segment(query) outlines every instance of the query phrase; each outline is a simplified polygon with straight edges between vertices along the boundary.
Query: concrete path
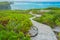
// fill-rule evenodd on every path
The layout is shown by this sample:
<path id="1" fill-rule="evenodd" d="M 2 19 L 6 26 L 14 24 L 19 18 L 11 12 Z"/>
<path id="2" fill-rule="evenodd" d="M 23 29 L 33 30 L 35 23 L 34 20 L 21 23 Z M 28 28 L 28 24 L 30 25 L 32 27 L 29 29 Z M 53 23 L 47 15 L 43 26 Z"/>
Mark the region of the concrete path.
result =
<path id="1" fill-rule="evenodd" d="M 35 25 L 38 29 L 38 35 L 35 37 L 31 37 L 31 40 L 57 40 L 56 36 L 53 31 L 49 26 L 39 23 L 33 20 L 35 18 L 41 16 L 41 15 L 32 14 L 32 12 L 29 13 L 35 17 L 30 18 L 31 22 L 32 21 L 34 27 Z"/>

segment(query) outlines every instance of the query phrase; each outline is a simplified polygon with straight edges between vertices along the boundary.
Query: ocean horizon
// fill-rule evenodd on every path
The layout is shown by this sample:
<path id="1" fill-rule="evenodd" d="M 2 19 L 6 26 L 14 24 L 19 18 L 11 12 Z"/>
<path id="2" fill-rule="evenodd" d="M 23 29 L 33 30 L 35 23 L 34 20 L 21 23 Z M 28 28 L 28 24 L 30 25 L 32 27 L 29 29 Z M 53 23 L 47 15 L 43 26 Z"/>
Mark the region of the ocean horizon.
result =
<path id="1" fill-rule="evenodd" d="M 16 10 L 21 10 L 34 9 L 38 9 L 51 7 L 59 7 L 60 9 L 60 2 L 25 2 L 15 1 L 15 3 L 14 1 L 12 5 L 11 3 L 11 9 L 13 10 L 18 9 Z"/>

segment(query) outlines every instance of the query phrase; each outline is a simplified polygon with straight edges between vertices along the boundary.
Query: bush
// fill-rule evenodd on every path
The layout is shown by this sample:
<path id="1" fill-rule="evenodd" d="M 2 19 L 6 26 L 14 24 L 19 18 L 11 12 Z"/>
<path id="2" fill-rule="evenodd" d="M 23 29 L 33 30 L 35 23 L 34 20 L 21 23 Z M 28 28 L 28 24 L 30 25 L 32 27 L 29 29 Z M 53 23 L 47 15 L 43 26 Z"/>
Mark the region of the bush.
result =
<path id="1" fill-rule="evenodd" d="M 55 10 L 48 12 L 44 13 L 41 17 L 33 19 L 35 20 L 42 23 L 46 24 L 52 27 L 59 26 L 60 26 L 60 12 Z"/>
<path id="2" fill-rule="evenodd" d="M 28 19 L 32 16 L 31 15 L 27 14 L 21 14 L 20 13 L 21 12 L 14 12 L 13 14 L 13 11 L 8 11 L 10 12 L 4 11 L 3 10 L 2 14 L 0 13 L 1 14 L 0 17 L 0 40 L 30 40 L 30 35 L 29 37 L 28 32 L 32 25 L 31 21 Z M 18 13 L 20 14 L 18 14 L 16 13 Z M 4 15 L 3 16 L 3 14 L 4 14 Z M 2 16 L 1 17 L 1 15 L 2 15 Z"/>
<path id="3" fill-rule="evenodd" d="M 0 40 L 30 40 L 30 37 L 28 35 L 24 36 L 24 33 L 21 32 L 18 34 L 13 31 L 8 32 L 8 31 L 3 30 L 1 31 L 0 32 Z"/>

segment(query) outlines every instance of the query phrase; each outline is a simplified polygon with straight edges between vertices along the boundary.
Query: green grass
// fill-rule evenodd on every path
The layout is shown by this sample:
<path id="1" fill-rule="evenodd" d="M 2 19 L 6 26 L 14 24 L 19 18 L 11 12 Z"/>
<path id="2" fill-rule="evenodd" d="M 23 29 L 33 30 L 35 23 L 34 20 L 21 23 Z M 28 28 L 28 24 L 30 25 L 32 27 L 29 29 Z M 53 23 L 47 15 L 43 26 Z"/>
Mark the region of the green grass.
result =
<path id="1" fill-rule="evenodd" d="M 3 5 L 10 4 L 10 3 L 6 1 L 7 2 L 0 2 L 0 5 Z"/>
<path id="2" fill-rule="evenodd" d="M 20 11 L 22 10 L 18 11 L 14 11 L 8 10 L 9 11 L 5 10 L 7 11 L 1 11 L 0 14 L 0 40 L 30 40 L 30 36 L 29 36 L 28 32 L 32 25 L 31 21 L 28 19 L 33 16 L 31 15 L 26 12 Z"/>
<path id="3" fill-rule="evenodd" d="M 44 8 L 44 10 L 60 10 L 60 8 L 58 7 L 47 7 L 49 8 Z"/>
<path id="4" fill-rule="evenodd" d="M 60 10 L 52 10 L 52 11 L 44 13 L 41 17 L 33 19 L 41 23 L 47 24 L 48 25 L 52 27 L 53 28 L 56 26 L 60 26 Z"/>
<path id="5" fill-rule="evenodd" d="M 31 9 L 32 13 L 35 14 L 40 14 L 40 11 L 39 13 L 40 9 Z"/>
<path id="6" fill-rule="evenodd" d="M 58 40 L 60 40 L 60 31 L 58 34 L 57 32 L 57 36 Z"/>

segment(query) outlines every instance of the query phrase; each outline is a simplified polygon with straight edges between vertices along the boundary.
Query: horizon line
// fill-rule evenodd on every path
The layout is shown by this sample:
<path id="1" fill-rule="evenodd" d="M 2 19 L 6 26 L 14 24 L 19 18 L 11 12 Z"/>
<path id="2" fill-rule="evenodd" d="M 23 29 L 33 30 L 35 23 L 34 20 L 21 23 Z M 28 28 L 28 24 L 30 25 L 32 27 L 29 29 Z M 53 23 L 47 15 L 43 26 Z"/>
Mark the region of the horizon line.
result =
<path id="1" fill-rule="evenodd" d="M 9 2 L 60 2 L 60 1 L 6 1 Z M 7 2 L 5 1 L 0 1 L 1 2 Z"/>

